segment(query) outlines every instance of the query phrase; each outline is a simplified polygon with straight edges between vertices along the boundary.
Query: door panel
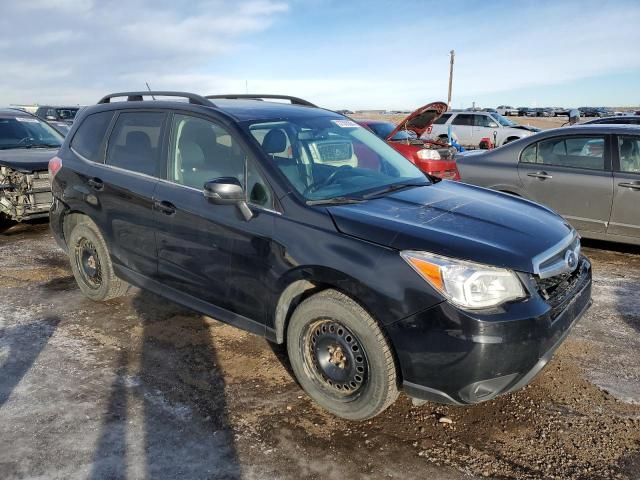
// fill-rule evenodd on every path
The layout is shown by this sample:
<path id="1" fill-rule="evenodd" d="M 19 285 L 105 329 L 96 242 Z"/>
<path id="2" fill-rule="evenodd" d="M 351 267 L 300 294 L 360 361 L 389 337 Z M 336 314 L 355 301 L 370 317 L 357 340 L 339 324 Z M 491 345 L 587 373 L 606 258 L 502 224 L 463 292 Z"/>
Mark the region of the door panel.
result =
<path id="1" fill-rule="evenodd" d="M 616 158 L 616 171 L 614 175 L 614 196 L 611 219 L 607 233 L 615 235 L 621 235 L 633 237 L 640 237 L 640 136 L 618 136 Z"/>
<path id="2" fill-rule="evenodd" d="M 269 188 L 256 179 L 256 172 L 247 166 L 246 154 L 235 137 L 222 127 L 208 120 L 186 115 L 174 115 L 167 171 L 168 181 L 161 181 L 156 189 L 154 217 L 158 223 L 158 276 L 162 283 L 206 302 L 255 321 L 264 326 L 267 307 L 272 299 L 267 290 L 272 281 L 270 276 L 271 242 L 274 212 L 267 208 L 272 205 L 273 198 Z M 218 205 L 205 198 L 202 191 L 205 182 L 223 176 L 237 178 L 249 194 L 247 200 L 259 203 L 265 207 L 250 206 L 255 215 L 247 222 L 236 205 Z M 230 317 L 219 320 L 233 321 Z"/>
<path id="3" fill-rule="evenodd" d="M 120 264 L 145 276 L 153 277 L 157 270 L 156 241 L 155 234 L 156 226 L 153 221 L 152 200 L 158 180 L 158 174 L 163 143 L 166 112 L 156 111 L 128 111 L 119 113 L 116 119 L 107 144 L 105 165 L 95 165 L 87 182 L 89 189 L 93 191 L 97 197 L 102 218 L 102 223 L 114 262 Z"/>
<path id="4" fill-rule="evenodd" d="M 575 138 L 557 137 L 532 145 L 523 151 L 518 169 L 519 176 L 525 190 L 530 198 L 553 209 L 564 217 L 577 229 L 582 231 L 605 233 L 610 216 L 613 197 L 613 177 L 609 167 L 610 163 L 605 156 L 604 137 L 583 138 L 582 143 Z M 580 164 L 590 168 L 579 168 Z"/>

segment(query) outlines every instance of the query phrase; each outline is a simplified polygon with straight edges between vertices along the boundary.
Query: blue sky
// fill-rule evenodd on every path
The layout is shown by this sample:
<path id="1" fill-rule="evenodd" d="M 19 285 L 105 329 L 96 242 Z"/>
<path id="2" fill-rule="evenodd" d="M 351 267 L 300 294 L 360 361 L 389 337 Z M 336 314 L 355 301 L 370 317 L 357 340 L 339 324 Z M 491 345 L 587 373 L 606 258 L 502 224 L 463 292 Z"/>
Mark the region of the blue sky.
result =
<path id="1" fill-rule="evenodd" d="M 516 106 L 640 105 L 640 2 L 636 0 L 596 1 L 429 1 L 239 0 L 107 0 L 2 0 L 0 29 L 0 104 L 36 102 L 93 103 L 106 92 L 143 88 L 146 80 L 156 89 L 179 89 L 205 93 L 244 92 L 246 81 L 250 91 L 294 94 L 330 108 L 372 108 L 407 109 L 435 100 L 446 100 L 449 50 L 456 49 L 453 106 L 510 104 Z"/>

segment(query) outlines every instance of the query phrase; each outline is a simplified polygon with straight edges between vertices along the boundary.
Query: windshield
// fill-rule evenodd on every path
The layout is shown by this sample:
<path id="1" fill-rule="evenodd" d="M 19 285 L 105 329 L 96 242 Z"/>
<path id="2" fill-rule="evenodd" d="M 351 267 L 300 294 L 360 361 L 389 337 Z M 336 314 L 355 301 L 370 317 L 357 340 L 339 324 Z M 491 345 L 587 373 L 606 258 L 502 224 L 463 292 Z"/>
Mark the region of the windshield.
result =
<path id="1" fill-rule="evenodd" d="M 59 108 L 61 109 L 56 109 L 56 112 L 58 119 L 63 120 L 70 120 L 74 119 L 79 109 L 67 108 Z"/>
<path id="2" fill-rule="evenodd" d="M 386 188 L 392 189 L 399 186 L 417 184 L 421 185 L 430 183 L 424 174 L 410 162 L 367 129 L 348 119 L 330 116 L 321 116 L 250 124 L 246 126 L 265 152 L 298 192 L 308 201 L 361 199 L 363 195 Z"/>
<path id="3" fill-rule="evenodd" d="M 491 113 L 491 115 L 499 124 L 503 126 L 508 127 L 516 126 L 517 124 L 514 122 L 497 113 Z M 511 107 L 506 107 L 509 108 Z"/>
<path id="4" fill-rule="evenodd" d="M 10 117 L 0 118 L 0 149 L 25 148 L 30 148 L 45 147 L 58 148 L 62 145 L 63 138 L 59 133 L 50 126 L 39 120 L 33 117 L 18 117 Z"/>
<path id="5" fill-rule="evenodd" d="M 378 137 L 382 139 L 386 139 L 389 135 L 396 127 L 394 124 L 388 122 L 380 123 L 371 123 L 367 125 Z M 407 140 L 412 139 L 411 134 L 406 130 L 399 130 L 393 137 L 391 140 Z"/>

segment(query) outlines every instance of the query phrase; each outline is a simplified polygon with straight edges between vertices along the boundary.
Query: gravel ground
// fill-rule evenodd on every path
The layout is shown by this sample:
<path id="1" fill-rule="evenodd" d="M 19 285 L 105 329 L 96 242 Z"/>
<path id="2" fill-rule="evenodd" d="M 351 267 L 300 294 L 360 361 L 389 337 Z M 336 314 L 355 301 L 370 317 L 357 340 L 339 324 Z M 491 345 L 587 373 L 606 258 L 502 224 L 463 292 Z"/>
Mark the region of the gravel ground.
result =
<path id="1" fill-rule="evenodd" d="M 292 378 L 282 350 L 263 340 L 139 290 L 124 298 L 100 304 L 85 299 L 76 287 L 65 256 L 56 247 L 46 225 L 22 225 L 0 237 L 0 279 L 3 288 L 0 300 L 0 478 L 131 478 L 324 479 L 362 478 L 443 479 L 480 478 L 640 478 L 640 248 L 587 242 L 585 250 L 594 262 L 594 304 L 540 376 L 526 389 L 477 406 L 463 408 L 426 404 L 417 408 L 404 396 L 379 418 L 361 424 L 339 420 L 316 408 Z"/>

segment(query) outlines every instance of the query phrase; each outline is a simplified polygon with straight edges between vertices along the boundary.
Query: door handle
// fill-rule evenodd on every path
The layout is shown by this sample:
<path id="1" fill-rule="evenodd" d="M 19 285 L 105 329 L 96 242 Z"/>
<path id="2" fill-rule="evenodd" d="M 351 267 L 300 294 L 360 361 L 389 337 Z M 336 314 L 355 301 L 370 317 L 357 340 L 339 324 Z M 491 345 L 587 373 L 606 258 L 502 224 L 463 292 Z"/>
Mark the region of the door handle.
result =
<path id="1" fill-rule="evenodd" d="M 530 173 L 526 174 L 530 177 L 532 177 L 537 178 L 542 180 L 554 178 L 550 175 L 543 171 L 539 171 L 541 172 Z"/>
<path id="2" fill-rule="evenodd" d="M 87 184 L 93 188 L 95 190 L 99 191 L 103 190 L 104 186 L 104 184 L 101 179 L 97 178 L 90 178 L 87 182 Z"/>
<path id="3" fill-rule="evenodd" d="M 619 183 L 618 186 L 632 189 L 633 190 L 640 190 L 640 183 L 624 182 L 623 183 Z"/>
<path id="4" fill-rule="evenodd" d="M 171 215 L 175 214 L 176 210 L 175 206 L 171 203 L 166 201 L 159 201 L 155 200 L 153 204 L 155 209 L 167 215 Z"/>

